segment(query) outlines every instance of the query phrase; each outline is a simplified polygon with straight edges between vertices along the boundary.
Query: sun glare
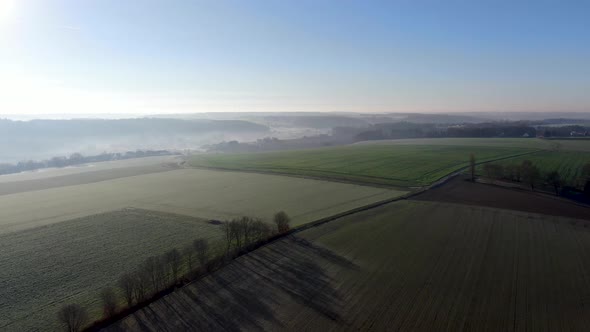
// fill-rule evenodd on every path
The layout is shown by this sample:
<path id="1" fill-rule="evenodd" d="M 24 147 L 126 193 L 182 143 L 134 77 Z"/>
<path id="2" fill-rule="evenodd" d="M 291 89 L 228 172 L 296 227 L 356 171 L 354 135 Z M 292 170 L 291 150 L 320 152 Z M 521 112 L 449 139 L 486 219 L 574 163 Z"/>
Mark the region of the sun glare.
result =
<path id="1" fill-rule="evenodd" d="M 16 14 L 17 0 L 0 0 L 0 24 L 7 23 L 14 19 Z"/>

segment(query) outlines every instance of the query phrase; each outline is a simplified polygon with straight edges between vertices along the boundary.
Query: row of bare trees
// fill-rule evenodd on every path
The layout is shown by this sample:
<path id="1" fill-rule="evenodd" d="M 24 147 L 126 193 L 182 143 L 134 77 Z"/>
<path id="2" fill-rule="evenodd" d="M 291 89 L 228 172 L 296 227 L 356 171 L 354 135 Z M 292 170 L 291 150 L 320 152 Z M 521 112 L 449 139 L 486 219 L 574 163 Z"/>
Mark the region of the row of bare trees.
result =
<path id="1" fill-rule="evenodd" d="M 249 217 L 240 217 L 242 218 L 234 219 L 225 223 L 222 226 L 225 237 L 226 247 L 226 253 L 232 252 L 232 249 L 238 252 L 249 247 L 252 244 L 260 240 L 268 237 L 271 233 L 271 229 L 269 225 L 258 219 L 254 219 Z"/>
<path id="2" fill-rule="evenodd" d="M 156 294 L 177 285 L 183 277 L 185 281 L 191 280 L 209 270 L 214 262 L 230 259 L 275 235 L 287 232 L 290 228 L 290 217 L 282 211 L 274 215 L 275 230 L 268 224 L 257 218 L 243 217 L 224 222 L 221 227 L 224 234 L 224 245 L 221 253 L 213 251 L 207 239 L 201 238 L 195 239 L 192 244 L 181 250 L 173 249 L 160 256 L 152 256 L 147 258 L 134 272 L 123 274 L 117 282 L 118 290 L 112 287 L 107 287 L 101 291 L 100 296 L 105 320 L 115 316 L 119 311 L 147 301 Z M 89 322 L 89 316 L 86 310 L 77 304 L 70 304 L 61 308 L 58 314 L 58 318 L 68 332 L 79 331 Z"/>
<path id="3" fill-rule="evenodd" d="M 535 185 L 539 183 L 541 179 L 541 173 L 538 167 L 529 160 L 525 160 L 519 165 L 511 164 L 504 166 L 500 164 L 490 163 L 486 163 L 483 167 L 483 171 L 486 177 L 493 179 L 504 179 L 512 181 L 525 183 L 531 187 L 531 191 L 535 189 Z M 552 181 L 556 188 L 556 195 L 561 184 L 559 172 L 555 171 L 548 174 L 547 178 Z"/>
<path id="4" fill-rule="evenodd" d="M 196 244 L 205 244 L 204 249 L 199 248 L 196 255 L 206 255 L 208 250 L 207 240 L 203 239 L 194 240 L 193 247 L 188 247 L 183 250 L 184 255 L 177 249 L 173 249 L 160 256 L 152 256 L 147 258 L 139 267 L 135 272 L 122 275 L 118 281 L 118 287 L 126 305 L 130 308 L 135 303 L 141 303 L 147 300 L 150 296 L 170 287 L 179 282 L 181 276 L 180 273 L 182 267 L 186 265 L 187 273 L 193 272 L 193 264 L 192 260 L 196 250 Z M 110 317 L 116 312 L 116 308 L 111 307 L 113 303 L 112 298 L 113 291 L 108 289 L 101 293 L 105 317 Z M 201 250 L 205 251 L 203 254 Z"/>
<path id="5" fill-rule="evenodd" d="M 485 163 L 483 166 L 483 171 L 485 176 L 492 179 L 507 179 L 513 181 L 528 183 L 533 191 L 536 183 L 537 183 L 540 176 L 540 170 L 529 160 L 524 160 L 520 165 L 510 164 L 505 166 L 493 163 Z M 471 181 L 475 181 L 476 169 L 476 160 L 474 154 L 470 154 L 469 165 L 469 170 Z"/>
<path id="6" fill-rule="evenodd" d="M 483 166 L 483 170 L 486 177 L 494 179 L 506 179 L 511 181 L 522 182 L 531 186 L 531 190 L 534 190 L 535 185 L 541 180 L 541 173 L 538 167 L 529 160 L 524 160 L 520 165 L 516 164 L 512 164 L 504 165 L 492 163 L 488 163 Z"/>
<path id="7" fill-rule="evenodd" d="M 530 186 L 531 190 L 535 190 L 535 186 L 539 184 L 544 184 L 553 188 L 556 195 L 559 195 L 560 188 L 566 184 L 565 180 L 561 175 L 557 169 L 544 174 L 540 170 L 531 160 L 525 160 L 520 164 L 512 164 L 504 165 L 488 163 L 483 166 L 483 170 L 486 177 L 493 179 L 502 179 L 524 183 Z M 583 188 L 590 180 L 590 162 L 582 167 L 581 173 L 578 180 L 574 181 L 573 185 Z"/>
<path id="8" fill-rule="evenodd" d="M 559 190 L 565 183 L 565 181 L 557 169 L 547 173 L 543 176 L 539 168 L 530 160 L 525 160 L 520 164 L 510 164 L 504 165 L 493 163 L 487 163 L 483 165 L 483 172 L 486 177 L 492 179 L 502 179 L 524 183 L 530 186 L 531 190 L 535 190 L 535 186 L 542 182 L 552 187 L 556 195 L 559 195 Z M 588 190 L 590 187 L 590 163 L 586 163 L 582 168 L 576 186 Z M 475 157 L 472 153 L 470 156 L 469 169 L 471 181 L 475 181 L 476 164 Z"/>

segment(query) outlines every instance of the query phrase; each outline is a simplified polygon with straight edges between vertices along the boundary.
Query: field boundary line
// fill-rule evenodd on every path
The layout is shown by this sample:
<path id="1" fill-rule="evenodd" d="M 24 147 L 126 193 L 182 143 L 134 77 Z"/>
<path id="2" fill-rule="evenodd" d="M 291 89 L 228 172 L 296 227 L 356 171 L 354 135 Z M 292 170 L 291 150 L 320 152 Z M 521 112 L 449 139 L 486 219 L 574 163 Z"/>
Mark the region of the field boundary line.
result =
<path id="1" fill-rule="evenodd" d="M 306 175 L 286 172 L 255 169 L 219 167 L 211 166 L 191 166 L 186 167 L 188 168 L 210 170 L 217 171 L 250 173 L 283 176 L 333 182 L 358 185 L 372 187 L 394 189 L 401 190 L 416 189 L 420 190 L 425 188 L 428 189 L 442 180 L 451 175 L 462 172 L 470 167 L 468 165 L 460 168 L 440 178 L 428 185 L 422 186 L 416 184 L 405 186 L 356 180 L 350 179 L 335 178 L 328 176 L 322 176 Z M 526 155 L 539 153 L 547 150 L 539 149 L 533 151 L 529 151 L 522 153 L 506 156 L 496 158 L 475 163 L 477 165 L 519 157 Z M 366 178 L 389 180 L 386 178 L 362 176 Z M 410 181 L 399 180 L 397 181 L 410 183 Z M 338 174 L 346 174 L 344 173 L 335 173 Z"/>
<path id="2" fill-rule="evenodd" d="M 557 196 L 553 193 L 548 191 L 540 190 L 536 190 L 532 191 L 524 188 L 520 186 L 510 186 L 502 185 L 500 181 L 496 182 L 492 179 L 487 178 L 482 176 L 477 179 L 476 178 L 476 182 L 483 185 L 488 186 L 496 187 L 504 189 L 509 190 L 526 193 L 540 197 L 544 197 L 556 200 L 561 202 L 575 205 L 583 207 L 590 208 L 590 205 L 571 199 L 566 198 L 561 196 Z M 488 180 L 492 182 L 485 182 L 480 179 Z"/>
<path id="3" fill-rule="evenodd" d="M 191 166 L 187 168 L 210 170 L 214 171 L 233 172 L 251 173 L 267 175 L 284 176 L 307 179 L 349 184 L 371 187 L 393 189 L 402 190 L 406 190 L 409 188 L 417 188 L 420 186 L 408 186 L 406 187 L 398 185 L 392 185 L 384 183 L 379 183 L 367 182 L 328 177 L 316 176 L 282 172 L 268 171 L 245 169 L 236 169 L 223 167 L 201 166 Z"/>
<path id="4" fill-rule="evenodd" d="M 420 194 L 428 190 L 442 185 L 453 178 L 463 173 L 463 171 L 469 168 L 469 165 L 443 177 L 429 185 L 417 190 L 395 197 L 379 201 L 326 217 L 298 226 L 292 229 L 283 235 L 288 235 L 300 232 L 307 229 L 318 226 L 337 219 L 354 214 L 372 209 L 384 205 L 398 201 L 405 200 Z M 510 156 L 485 161 L 475 164 L 479 165 L 496 161 L 508 159 L 530 154 L 538 153 L 545 150 L 537 150 Z"/>
<path id="5" fill-rule="evenodd" d="M 444 176 L 438 180 L 427 186 L 425 190 L 437 187 L 443 184 L 448 180 L 453 177 L 461 174 L 471 166 L 467 165 L 449 174 Z M 474 163 L 476 167 L 477 166 L 498 161 L 521 157 L 521 156 L 534 154 L 542 152 L 547 150 L 537 150 L 533 151 L 529 151 L 524 153 L 508 156 L 483 161 Z M 419 191 L 422 192 L 424 191 Z"/>

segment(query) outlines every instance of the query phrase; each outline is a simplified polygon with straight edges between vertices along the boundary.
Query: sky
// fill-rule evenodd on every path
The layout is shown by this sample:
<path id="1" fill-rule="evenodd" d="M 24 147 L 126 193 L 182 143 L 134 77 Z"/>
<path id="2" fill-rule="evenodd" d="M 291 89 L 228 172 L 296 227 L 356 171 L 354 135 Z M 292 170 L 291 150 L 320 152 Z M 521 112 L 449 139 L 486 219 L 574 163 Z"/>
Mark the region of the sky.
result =
<path id="1" fill-rule="evenodd" d="M 183 0 L 0 0 L 0 114 L 131 114 L 269 111 L 412 112 L 513 111 L 590 111 L 590 1 L 491 1 L 397 1 L 259 0 L 213 1 Z"/>

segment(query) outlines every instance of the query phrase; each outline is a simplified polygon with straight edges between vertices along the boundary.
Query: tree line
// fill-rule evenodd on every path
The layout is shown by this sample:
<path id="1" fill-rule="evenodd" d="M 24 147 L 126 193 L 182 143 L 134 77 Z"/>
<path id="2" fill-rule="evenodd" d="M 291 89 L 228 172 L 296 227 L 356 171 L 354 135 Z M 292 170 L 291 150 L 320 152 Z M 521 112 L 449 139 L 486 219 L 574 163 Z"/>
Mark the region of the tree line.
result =
<path id="1" fill-rule="evenodd" d="M 273 237 L 288 232 L 290 228 L 290 217 L 282 211 L 275 214 L 273 220 L 275 227 L 259 219 L 246 216 L 223 222 L 221 226 L 223 235 L 221 243 L 210 243 L 206 238 L 197 238 L 189 245 L 180 250 L 176 248 L 170 250 L 162 255 L 148 257 L 134 271 L 120 276 L 115 287 L 108 287 L 102 290 L 99 295 L 103 313 L 103 320 L 107 321 L 117 315 L 136 306 L 140 306 L 148 302 L 158 294 L 182 284 L 197 279 L 241 254 L 249 251 Z M 74 332 L 82 330 L 91 321 L 86 309 L 77 304 L 69 304 L 62 307 L 58 313 L 58 318 L 66 331 Z"/>
<path id="2" fill-rule="evenodd" d="M 565 125 L 563 126 L 555 126 L 539 127 L 538 130 L 543 136 L 548 138 L 553 137 L 571 137 L 573 132 L 577 136 L 590 136 L 590 128 L 586 126 L 578 125 Z"/>
<path id="3" fill-rule="evenodd" d="M 518 121 L 516 122 L 495 122 L 473 123 L 449 124 L 417 123 L 408 122 L 382 123 L 372 125 L 368 128 L 361 129 L 357 129 L 356 133 L 349 130 L 345 133 L 341 128 L 333 133 L 338 132 L 355 135 L 355 140 L 375 140 L 392 139 L 415 138 L 434 138 L 451 137 L 462 138 L 477 137 L 481 138 L 496 137 L 536 137 L 539 131 L 527 122 Z"/>
<path id="4" fill-rule="evenodd" d="M 484 174 L 487 178 L 507 180 L 515 182 L 520 182 L 528 185 L 534 191 L 536 186 L 543 184 L 550 186 L 557 196 L 562 187 L 566 185 L 571 185 L 577 188 L 586 191 L 590 186 L 590 163 L 585 164 L 582 168 L 580 179 L 576 179 L 574 183 L 568 183 L 562 176 L 558 170 L 553 170 L 544 174 L 541 171 L 531 160 L 525 160 L 518 164 L 508 164 L 504 165 L 495 163 L 485 163 L 482 168 Z M 474 177 L 474 161 L 470 161 L 470 169 L 472 180 Z"/>

